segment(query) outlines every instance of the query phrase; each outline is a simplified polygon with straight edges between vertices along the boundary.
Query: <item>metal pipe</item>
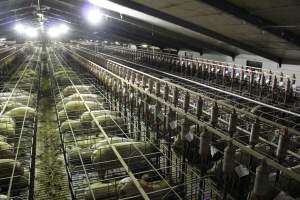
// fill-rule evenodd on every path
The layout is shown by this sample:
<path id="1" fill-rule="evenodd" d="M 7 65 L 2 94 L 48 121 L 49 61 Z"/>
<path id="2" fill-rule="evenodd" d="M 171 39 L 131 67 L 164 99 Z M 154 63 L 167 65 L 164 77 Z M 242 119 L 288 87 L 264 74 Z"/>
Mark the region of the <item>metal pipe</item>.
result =
<path id="1" fill-rule="evenodd" d="M 169 103 L 164 101 L 164 99 L 157 97 L 157 96 L 146 91 L 141 88 L 137 87 L 136 85 L 132 85 L 132 87 L 139 91 L 143 94 L 148 96 L 153 99 L 168 107 L 174 111 L 181 114 L 186 116 L 188 119 L 197 124 L 200 126 L 206 126 L 207 130 L 221 138 L 221 139 L 229 141 L 231 138 L 218 130 L 210 126 L 205 122 L 203 122 L 199 120 L 194 116 L 192 114 L 186 113 L 180 108 L 176 107 Z M 238 141 L 234 139 L 232 139 L 232 144 L 239 148 L 245 152 L 258 159 L 265 159 L 267 164 L 283 172 L 283 173 L 300 182 L 300 176 L 299 174 L 287 169 L 284 166 L 269 158 L 267 158 L 262 154 L 246 146 Z M 84 66 L 95 69 L 97 73 L 101 72 L 101 71 L 106 73 L 113 77 L 114 77 L 120 80 L 128 85 L 131 85 L 131 83 L 124 79 L 116 75 L 108 70 L 85 58 L 67 49 L 66 48 L 66 52 L 67 52 L 76 60 Z M 93 70 L 89 71 L 93 72 Z"/>

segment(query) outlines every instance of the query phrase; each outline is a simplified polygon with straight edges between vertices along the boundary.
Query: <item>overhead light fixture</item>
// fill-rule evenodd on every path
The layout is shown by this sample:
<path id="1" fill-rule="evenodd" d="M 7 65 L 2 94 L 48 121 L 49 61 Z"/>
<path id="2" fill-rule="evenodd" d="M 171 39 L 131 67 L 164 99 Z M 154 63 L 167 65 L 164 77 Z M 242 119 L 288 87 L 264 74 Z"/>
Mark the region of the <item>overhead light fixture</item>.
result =
<path id="1" fill-rule="evenodd" d="M 38 30 L 35 28 L 31 27 L 27 27 L 27 29 L 26 27 L 24 31 L 26 35 L 26 36 L 32 38 L 36 38 L 38 35 Z"/>
<path id="2" fill-rule="evenodd" d="M 59 27 L 59 31 L 64 34 L 68 32 L 69 31 L 69 27 L 65 24 L 61 24 Z"/>
<path id="3" fill-rule="evenodd" d="M 91 8 L 90 8 L 87 10 L 86 17 L 89 23 L 93 25 L 95 25 L 99 24 L 102 20 L 102 14 L 99 9 L 100 8 L 93 7 Z"/>
<path id="4" fill-rule="evenodd" d="M 147 44 L 143 44 L 141 45 L 143 48 L 147 48 L 149 46 Z"/>
<path id="5" fill-rule="evenodd" d="M 65 34 L 69 31 L 69 27 L 68 26 L 64 24 L 59 24 L 61 25 L 57 25 L 49 28 L 47 32 L 47 35 L 51 38 L 57 38 L 64 34 Z"/>
<path id="6" fill-rule="evenodd" d="M 25 28 L 23 24 L 18 24 L 20 23 L 16 24 L 14 28 L 16 31 L 16 32 L 20 33 L 24 33 L 25 29 Z"/>
<path id="7" fill-rule="evenodd" d="M 52 27 L 48 29 L 47 33 L 50 38 L 57 38 L 59 35 L 60 34 L 58 29 L 54 27 Z"/>
<path id="8" fill-rule="evenodd" d="M 37 29 L 33 27 L 27 26 L 22 25 L 24 24 L 18 24 L 20 23 L 16 24 L 14 28 L 16 32 L 20 34 L 24 34 L 27 37 L 32 38 L 36 38 L 38 35 L 38 29 Z"/>

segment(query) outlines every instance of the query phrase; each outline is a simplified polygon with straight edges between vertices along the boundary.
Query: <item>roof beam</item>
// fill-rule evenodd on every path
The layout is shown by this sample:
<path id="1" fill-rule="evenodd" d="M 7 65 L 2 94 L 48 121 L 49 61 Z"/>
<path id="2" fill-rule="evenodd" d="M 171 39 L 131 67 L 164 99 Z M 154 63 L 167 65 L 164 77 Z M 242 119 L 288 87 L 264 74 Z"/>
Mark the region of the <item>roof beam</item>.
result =
<path id="1" fill-rule="evenodd" d="M 227 50 L 225 49 L 201 40 L 190 37 L 183 34 L 174 32 L 167 29 L 150 24 L 141 20 L 130 17 L 125 15 L 120 18 L 120 14 L 115 11 L 112 11 L 104 9 L 103 10 L 108 17 L 116 21 L 121 21 L 124 25 L 129 24 L 140 29 L 138 31 L 134 31 L 134 33 L 139 32 L 140 30 L 144 30 L 150 33 L 153 33 L 153 37 L 160 36 L 164 36 L 165 40 L 160 41 L 166 43 L 166 41 L 170 41 L 172 38 L 173 45 L 167 45 L 175 48 L 180 48 L 179 43 L 183 48 L 187 48 L 196 51 L 203 51 L 203 49 L 209 49 L 207 50 L 218 52 L 232 57 L 236 56 L 236 52 Z M 68 12 L 62 11 L 63 15 L 71 13 L 77 13 L 79 9 L 77 8 L 82 4 L 74 2 L 76 5 L 69 5 L 71 3 L 66 2 L 62 2 L 55 0 L 45 0 L 44 5 L 51 7 L 50 12 L 54 9 L 58 11 L 60 7 L 68 5 L 67 7 Z M 133 32 L 131 26 L 129 31 Z M 80 18 L 80 14 L 78 17 Z"/>
<path id="2" fill-rule="evenodd" d="M 134 37 L 134 41 L 133 39 L 133 35 L 131 34 L 126 35 L 127 38 L 125 38 L 124 34 L 120 34 L 123 31 L 119 31 L 119 34 L 116 31 L 110 29 L 104 28 L 103 29 L 104 23 L 101 29 L 92 29 L 81 22 L 77 16 L 76 17 L 68 16 L 65 14 L 57 14 L 56 10 L 50 9 L 49 11 L 45 11 L 45 16 L 49 19 L 57 21 L 64 21 L 66 20 L 67 22 L 72 24 L 76 33 L 75 35 L 73 31 L 72 37 L 75 38 L 82 38 L 82 36 L 88 36 L 92 39 L 104 39 L 97 36 L 101 36 L 107 39 L 111 39 L 121 41 L 130 42 L 137 41 L 138 37 Z M 94 33 L 97 32 L 97 34 Z M 127 39 L 130 38 L 132 39 Z"/>
<path id="3" fill-rule="evenodd" d="M 138 41 L 141 37 L 146 42 L 153 45 L 158 46 L 162 48 L 166 48 L 166 47 L 178 49 L 183 48 L 189 49 L 194 51 L 203 52 L 204 47 L 206 49 L 214 50 L 217 52 L 224 53 L 225 55 L 234 56 L 232 52 L 217 48 L 198 40 L 184 36 L 184 35 L 167 31 L 160 31 L 153 34 L 152 31 L 147 29 L 142 26 L 135 26 L 135 23 L 124 23 L 124 21 L 117 21 L 113 22 L 107 22 L 108 27 L 115 28 L 117 27 L 121 30 L 117 31 L 120 35 L 127 32 L 127 36 L 130 37 L 134 35 L 137 36 L 134 38 Z"/>
<path id="4" fill-rule="evenodd" d="M 277 29 L 269 29 L 268 26 L 278 26 L 278 24 L 276 24 L 270 21 L 258 16 L 252 14 L 247 10 L 243 8 L 237 6 L 231 3 L 226 0 L 198 0 L 196 1 L 203 2 L 220 10 L 224 12 L 232 15 L 240 19 L 242 19 L 251 24 L 261 29 L 278 37 L 298 46 L 300 46 L 300 37 L 296 35 L 295 34 L 279 28 Z"/>
<path id="5" fill-rule="evenodd" d="M 29 2 L 25 0 L 8 0 L 10 1 L 5 1 L 0 3 L 0 7 L 1 11 L 8 12 L 13 12 L 17 11 L 21 8 L 22 9 L 23 7 L 27 7 L 31 6 L 30 2 Z"/>
<path id="6" fill-rule="evenodd" d="M 127 23 L 137 27 L 145 30 L 154 35 L 158 35 L 165 36 L 165 40 L 169 40 L 173 39 L 174 42 L 181 45 L 181 47 L 187 48 L 196 51 L 203 51 L 204 48 L 209 50 L 218 52 L 231 57 L 237 56 L 235 52 L 226 50 L 217 46 L 212 45 L 204 41 L 190 37 L 180 33 L 175 32 L 144 22 L 140 20 L 137 20 L 127 16 L 123 16 L 122 20 L 120 20 L 124 23 Z"/>
<path id="7" fill-rule="evenodd" d="M 165 38 L 161 38 L 161 36 L 156 36 L 154 37 L 148 34 L 144 31 L 140 29 L 137 29 L 132 27 L 128 27 L 116 24 L 107 23 L 105 27 L 106 30 L 115 32 L 119 35 L 127 35 L 125 36 L 133 39 L 138 42 L 143 42 L 157 46 L 162 47 L 168 47 L 166 46 L 174 47 L 176 46 L 176 42 L 175 44 L 174 41 L 166 40 Z"/>
<path id="8" fill-rule="evenodd" d="M 5 28 L 2 27 L 7 26 L 8 26 L 7 28 L 9 29 L 9 25 L 16 22 L 21 22 L 26 20 L 30 20 L 34 17 L 32 13 L 28 13 L 20 15 L 19 14 L 18 18 L 14 19 L 16 18 L 10 19 L 0 23 L 0 28 L 1 26 L 0 32 L 4 30 L 5 32 Z"/>
<path id="9" fill-rule="evenodd" d="M 138 3 L 132 1 L 116 0 L 110 0 L 110 1 L 126 7 L 147 14 L 161 19 L 188 29 L 202 34 L 223 42 L 233 45 L 239 48 L 255 54 L 261 56 L 279 63 L 281 63 L 281 58 L 275 55 L 246 44 L 225 36 L 223 35 L 195 24 L 179 18 L 168 14 L 163 12 Z"/>
<path id="10" fill-rule="evenodd" d="M 193 50 L 202 52 L 204 48 L 209 50 L 218 52 L 227 55 L 231 56 L 235 56 L 235 52 L 225 50 L 225 49 L 217 47 L 203 41 L 199 40 L 177 33 L 150 24 L 137 19 L 132 18 L 124 15 L 121 19 L 119 14 L 115 12 L 103 9 L 108 17 L 109 23 L 117 23 L 118 26 L 127 27 L 123 32 L 123 33 L 127 32 L 126 36 L 137 41 L 151 43 L 157 46 L 162 45 L 166 47 L 171 47 L 179 49 L 181 47 Z M 77 15 L 73 16 L 69 16 L 77 12 L 78 8 L 74 7 L 68 9 L 68 12 L 60 10 L 58 6 L 46 1 L 44 6 L 48 6 L 51 8 L 47 11 L 44 12 L 50 16 L 53 14 L 59 13 L 60 16 L 67 20 L 71 22 L 76 19 L 78 25 L 79 23 L 80 16 Z M 135 34 L 142 32 L 144 34 Z M 117 34 L 121 35 L 121 31 Z M 133 34 L 136 37 L 132 38 Z"/>

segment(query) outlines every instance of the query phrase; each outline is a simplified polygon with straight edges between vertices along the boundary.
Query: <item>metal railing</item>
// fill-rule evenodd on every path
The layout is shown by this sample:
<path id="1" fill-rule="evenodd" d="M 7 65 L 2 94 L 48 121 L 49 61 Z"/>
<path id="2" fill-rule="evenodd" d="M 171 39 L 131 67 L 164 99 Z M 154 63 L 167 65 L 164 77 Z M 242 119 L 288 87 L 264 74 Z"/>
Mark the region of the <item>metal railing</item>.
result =
<path id="1" fill-rule="evenodd" d="M 138 192 L 130 198 L 137 195 L 141 195 L 145 200 L 157 195 L 161 192 L 176 199 L 182 199 L 181 192 L 177 189 L 184 186 L 179 181 L 178 173 L 183 163 L 176 159 L 170 162 L 166 152 L 162 149 L 147 136 L 148 131 L 143 128 L 146 125 L 141 125 L 141 129 L 136 129 L 137 118 L 133 118 L 133 111 L 131 116 L 124 115 L 123 112 L 126 106 L 118 103 L 114 100 L 114 94 L 107 97 L 106 92 L 103 88 L 99 87 L 89 79 L 88 80 L 78 75 L 68 75 L 72 69 L 69 67 L 58 67 L 66 72 L 66 78 L 64 82 L 57 82 L 58 91 L 58 102 L 63 101 L 62 90 L 68 86 L 85 85 L 91 86 L 90 91 L 86 94 L 97 94 L 99 98 L 104 100 L 107 109 L 113 110 L 118 113 L 119 119 L 125 121 L 122 123 L 117 120 L 112 120 L 116 130 L 112 132 L 107 130 L 110 127 L 97 123 L 96 118 L 92 113 L 92 120 L 96 122 L 94 128 L 85 128 L 77 130 L 70 128 L 70 131 L 63 133 L 63 138 L 65 149 L 69 145 L 79 146 L 80 141 L 87 139 L 92 139 L 92 136 L 96 133 L 103 135 L 103 139 L 112 151 L 115 156 L 107 161 L 92 163 L 84 159 L 81 152 L 77 152 L 79 156 L 77 163 L 70 159 L 70 153 L 67 152 L 68 167 L 71 174 L 72 181 L 72 185 L 76 198 L 83 198 L 83 192 L 90 191 L 92 196 L 96 199 L 92 188 L 94 183 L 104 183 L 108 182 L 113 183 L 110 187 L 113 192 L 118 196 L 117 188 L 119 180 L 129 176 L 136 188 Z M 160 190 L 148 191 L 144 191 L 144 186 L 140 186 L 141 176 L 147 173 L 152 173 L 152 176 L 158 178 L 160 181 L 165 182 L 166 186 Z M 123 151 L 114 146 L 112 136 L 120 137 L 125 141 L 136 137 L 136 143 L 131 144 L 129 150 L 129 155 L 125 156 Z M 108 169 L 106 176 L 98 178 L 95 174 L 97 164 Z M 197 185 L 197 181 L 200 177 L 194 172 L 188 169 L 188 174 L 193 174 L 193 178 L 188 178 L 186 185 L 192 184 Z M 171 174 L 172 180 L 170 183 L 170 178 L 166 178 L 161 171 L 170 171 L 171 167 L 174 171 Z M 147 145 L 153 145 L 155 152 L 143 152 Z M 79 95 L 81 102 L 86 102 L 83 95 L 77 88 L 75 94 Z M 118 169 L 112 170 L 116 167 L 110 167 L 110 163 L 112 164 L 119 161 L 121 164 Z M 93 110 L 85 103 L 86 112 L 93 113 Z M 144 164 L 136 167 L 132 164 L 138 160 Z M 67 114 L 66 120 L 70 119 L 74 119 L 74 116 Z M 190 192 L 197 193 L 196 187 L 192 189 L 189 186 Z M 187 199 L 196 199 L 196 195 L 189 195 Z M 138 144 L 146 145 L 145 147 L 135 146 Z M 183 171 L 180 175 L 187 177 Z M 122 107 L 121 112 L 115 109 Z M 65 109 L 65 104 L 63 103 L 61 108 Z M 58 61 L 57 66 L 62 66 Z M 69 66 L 64 61 L 64 66 Z M 82 179 L 86 180 L 84 185 Z M 170 166 L 166 163 L 172 163 Z M 70 65 L 77 65 L 73 63 Z M 160 163 L 158 166 L 156 162 Z M 70 123 L 69 127 L 72 127 Z M 128 107 L 127 112 L 129 113 Z M 87 188 L 82 188 L 84 186 Z M 159 198 L 164 198 L 160 196 Z"/>
<path id="2" fill-rule="evenodd" d="M 1 111 L 0 116 L 2 128 L 0 134 L 3 138 L 1 150 L 1 183 L 0 185 L 2 194 L 7 196 L 7 199 L 16 198 L 27 199 L 29 198 L 34 177 L 32 170 L 34 168 L 32 156 L 33 151 L 32 146 L 36 129 L 36 113 L 37 97 L 36 99 L 37 89 L 38 65 L 35 61 L 39 56 L 40 50 L 37 48 L 32 56 L 28 56 L 20 66 L 16 73 L 4 84 L 0 94 L 1 96 Z"/>
<path id="3" fill-rule="evenodd" d="M 231 128 L 236 127 L 233 122 L 233 112 L 229 119 L 231 118 L 229 125 L 224 129 L 217 124 L 221 124 L 219 114 L 215 110 L 222 106 L 227 107 L 221 103 L 212 101 L 211 105 L 213 112 L 210 112 L 210 120 L 208 121 L 203 120 L 202 116 L 203 112 L 196 100 L 202 100 L 206 97 L 199 96 L 202 98 L 193 98 L 193 92 L 185 93 L 187 92 L 180 92 L 181 98 L 171 98 L 170 94 L 164 96 L 168 98 L 163 97 L 162 91 L 171 91 L 172 87 L 177 88 L 174 96 L 179 95 L 177 90 L 185 89 L 162 80 L 157 80 L 153 77 L 148 79 L 149 75 L 147 74 L 148 84 L 146 80 L 146 75 L 142 76 L 138 76 L 125 66 L 115 62 L 107 60 L 103 62 L 105 68 L 102 67 L 83 57 L 72 51 L 65 49 L 68 53 L 102 81 L 106 83 L 110 82 L 110 85 L 125 85 L 129 88 L 132 88 L 136 94 L 142 94 L 162 105 L 184 116 L 189 120 L 202 127 L 204 126 L 210 133 L 226 141 L 232 141 L 233 145 L 250 155 L 258 159 L 265 159 L 268 165 L 289 176 L 293 179 L 300 181 L 300 175 L 286 168 L 285 162 L 278 162 L 277 158 L 270 155 L 266 155 L 252 148 L 244 141 L 240 141 L 237 137 L 233 137 L 228 133 Z M 254 118 L 251 124 L 255 127 L 257 122 L 261 123 L 265 119 L 258 118 L 259 120 L 255 122 L 256 116 L 251 116 Z M 258 131 L 250 127 L 252 137 L 260 136 Z M 156 88 L 155 93 L 153 87 L 154 83 L 149 83 L 154 79 L 156 82 Z M 163 90 L 157 85 L 164 86 L 168 86 L 169 89 Z M 296 130 L 287 129 L 291 133 L 298 134 Z M 299 162 L 298 160 L 289 167 L 296 166 Z M 282 147 L 279 145 L 276 150 L 280 152 Z M 286 128 L 277 124 L 273 124 L 277 127 Z M 244 114 L 244 111 L 240 111 L 236 109 L 236 113 L 240 112 Z M 283 136 L 280 136 L 280 141 L 284 140 Z M 115 72 L 121 69 L 123 71 Z M 297 157 L 299 154 L 293 154 Z M 227 133 L 223 131 L 227 129 Z M 193 110 L 197 112 L 190 112 Z M 182 101 L 180 105 L 180 100 Z M 196 114 L 200 114 L 200 116 Z"/>

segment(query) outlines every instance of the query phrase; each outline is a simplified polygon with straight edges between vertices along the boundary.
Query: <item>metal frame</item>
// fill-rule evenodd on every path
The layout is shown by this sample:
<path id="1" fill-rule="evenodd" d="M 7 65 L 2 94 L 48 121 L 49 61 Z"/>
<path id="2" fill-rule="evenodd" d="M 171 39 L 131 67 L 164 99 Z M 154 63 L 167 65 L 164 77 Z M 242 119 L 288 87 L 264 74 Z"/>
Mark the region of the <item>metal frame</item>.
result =
<path id="1" fill-rule="evenodd" d="M 296 77 L 291 78 L 291 74 L 286 74 L 268 71 L 261 71 L 258 69 L 247 66 L 238 65 L 227 63 L 212 61 L 204 59 L 188 59 L 167 54 L 156 52 L 144 51 L 140 50 L 136 51 L 118 47 L 109 48 L 108 52 L 104 49 L 107 47 L 97 46 L 97 53 L 90 49 L 95 46 L 84 47 L 84 46 L 77 47 L 71 46 L 69 47 L 93 60 L 92 56 L 97 57 L 102 56 L 125 64 L 135 69 L 144 71 L 147 70 L 156 76 L 161 78 L 161 74 L 170 79 L 171 81 L 197 92 L 204 94 L 219 101 L 225 101 L 238 107 L 246 108 L 250 112 L 258 112 L 261 117 L 272 119 L 275 117 L 275 121 L 284 125 L 296 128 L 298 123 L 296 118 L 300 116 L 295 109 L 298 109 L 294 105 L 300 97 L 300 93 L 293 89 L 296 81 Z M 234 73 L 244 74 L 243 80 L 232 77 Z M 270 113 L 258 110 L 261 108 L 267 108 L 273 112 Z M 262 76 L 270 80 L 269 84 L 263 83 Z M 262 93 L 269 98 L 262 97 Z M 275 99 L 276 96 L 280 96 L 280 99 Z M 281 85 L 278 85 L 278 78 Z M 228 72 L 227 76 L 224 71 Z M 255 80 L 259 77 L 259 81 Z M 225 84 L 225 79 L 228 82 Z M 213 69 L 215 71 L 209 72 Z"/>
<path id="2" fill-rule="evenodd" d="M 86 59 L 79 55 L 66 49 L 65 49 L 72 57 L 86 67 L 90 72 L 95 74 L 100 80 L 107 76 L 112 77 L 112 80 L 118 81 L 129 86 L 135 90 L 155 100 L 161 104 L 166 106 L 171 109 L 183 115 L 188 119 L 192 121 L 202 127 L 203 125 L 210 132 L 215 135 L 227 141 L 231 141 L 233 145 L 241 149 L 248 154 L 259 159 L 265 159 L 268 165 L 280 171 L 284 174 L 286 174 L 295 180 L 300 181 L 300 177 L 299 174 L 293 172 L 277 162 L 273 157 L 273 159 L 267 158 L 262 154 L 256 151 L 242 143 L 236 139 L 226 134 L 219 129 L 216 129 L 213 124 L 210 124 L 201 120 L 193 114 L 187 111 L 192 107 L 185 102 L 184 105 L 189 107 L 184 109 L 172 104 L 165 100 L 153 93 L 148 92 L 139 85 L 133 84 L 131 79 L 127 75 L 124 79 L 120 75 L 124 76 L 124 73 L 115 74 L 109 70 L 112 66 L 115 69 L 119 68 L 122 69 L 127 67 L 118 63 L 111 61 L 105 61 L 107 70 L 91 61 Z M 170 83 L 160 80 L 158 81 L 166 84 L 171 85 Z M 192 92 L 189 94 L 192 95 Z"/>
<path id="3" fill-rule="evenodd" d="M 27 111 L 26 111 L 22 120 L 14 121 L 16 129 L 15 130 L 15 135 L 7 137 L 7 142 L 10 144 L 14 144 L 14 157 L 10 159 L 12 159 L 14 163 L 9 177 L 4 177 L 0 180 L 5 184 L 9 184 L 7 190 L 3 190 L 9 199 L 12 198 L 29 198 L 31 194 L 33 186 L 32 184 L 35 177 L 31 170 L 34 168 L 34 159 L 32 159 L 32 152 L 36 150 L 31 147 L 33 142 L 36 129 L 36 118 L 30 119 L 27 118 Z M 8 103 L 12 102 L 13 98 L 22 95 L 28 95 L 28 99 L 24 102 L 24 106 L 29 106 L 35 108 L 37 104 L 35 95 L 36 91 L 35 85 L 35 81 L 34 77 L 30 77 L 32 81 L 27 85 L 22 83 L 23 77 L 28 69 L 38 70 L 37 66 L 33 61 L 39 56 L 39 52 L 36 48 L 33 55 L 26 58 L 17 71 L 19 74 L 15 73 L 2 89 L 2 92 L 10 91 L 10 95 L 4 103 L 4 105 L 2 106 L 0 115 L 1 117 L 5 115 L 7 111 L 7 107 Z M 15 175 L 17 168 L 17 162 L 19 162 L 22 164 L 21 168 L 25 169 L 24 175 Z M 19 188 L 15 185 L 16 183 L 21 184 L 29 184 Z M 27 90 L 28 94 L 24 94 L 19 92 L 19 90 L 23 90 Z M 21 177 L 26 177 L 23 181 L 28 181 L 28 183 L 21 183 Z"/>
<path id="4" fill-rule="evenodd" d="M 115 59 L 116 57 L 107 54 L 99 53 L 95 54 L 87 49 L 82 50 L 75 47 L 71 47 L 71 49 L 74 49 L 82 55 L 93 61 L 97 62 L 101 64 L 102 56 L 104 56 L 109 59 L 117 60 L 119 62 L 121 61 L 122 63 L 131 64 L 129 69 L 137 73 L 139 73 L 136 69 L 135 65 L 138 65 L 140 70 L 145 71 L 145 69 L 154 74 L 157 80 L 161 77 L 160 74 L 164 74 L 164 77 L 169 77 L 173 80 L 170 81 L 178 84 L 187 89 L 184 91 L 193 91 L 194 94 L 199 93 L 199 95 L 207 96 L 205 97 L 211 100 L 210 101 L 214 100 L 218 100 L 223 105 L 225 105 L 232 110 L 233 109 L 241 109 L 237 112 L 241 112 L 245 114 L 250 116 L 255 117 L 255 114 L 251 113 L 250 111 L 253 107 L 252 103 L 247 111 L 240 108 L 244 108 L 248 108 L 247 103 L 243 103 L 237 102 L 235 98 L 237 97 L 256 104 L 258 105 L 262 105 L 274 110 L 289 114 L 296 117 L 300 115 L 296 113 L 291 111 L 285 110 L 266 104 L 229 92 L 223 91 L 217 88 L 207 85 L 205 85 L 183 77 L 179 77 L 169 73 L 159 70 L 154 69 L 143 65 L 138 64 L 122 59 Z M 264 118 L 269 115 L 268 113 L 262 113 L 265 115 L 259 118 L 266 123 L 269 123 L 275 126 L 279 125 L 280 129 L 288 125 L 280 126 L 279 124 Z M 216 91 L 219 93 L 213 92 L 208 92 L 204 90 L 199 90 L 198 86 L 204 86 L 205 89 L 212 89 L 212 91 Z M 227 65 L 221 65 L 212 63 L 213 66 L 217 66 L 227 68 L 231 67 Z M 227 94 L 226 98 L 221 98 L 220 94 L 224 95 L 223 93 Z M 229 100 L 234 105 L 241 105 L 239 106 L 233 106 L 227 103 Z M 136 58 L 134 55 L 133 61 L 135 62 L 141 58 Z M 183 84 L 179 81 L 182 80 L 182 82 L 187 81 L 188 84 Z M 299 132 L 292 131 L 294 134 L 299 135 Z M 162 81 L 161 80 L 162 84 L 169 81 Z M 195 84 L 195 87 L 191 87 L 192 84 Z M 274 113 L 269 114 L 273 117 Z M 131 59 L 129 55 L 127 59 Z M 194 62 L 202 62 L 197 60 Z M 140 73 L 140 74 L 144 75 L 146 73 Z M 229 97 L 232 96 L 232 101 Z M 240 69 L 244 70 L 243 68 Z M 260 74 L 260 72 L 257 73 Z M 293 125 L 290 126 L 293 127 Z"/>
<path id="5" fill-rule="evenodd" d="M 144 142 L 155 145 L 158 152 L 160 152 L 161 167 L 155 167 L 149 159 L 150 154 L 143 154 L 140 149 L 131 144 L 132 151 L 136 151 L 138 154 L 132 157 L 123 157 L 111 143 L 110 146 L 113 149 L 117 159 L 122 163 L 122 170 L 119 172 L 110 172 L 105 179 L 100 179 L 93 175 L 94 165 L 85 162 L 80 154 L 80 164 L 75 164 L 70 160 L 67 159 L 67 165 L 71 174 L 73 192 L 75 192 L 75 198 L 82 198 L 81 194 L 84 186 L 90 187 L 91 184 L 98 180 L 98 181 L 119 180 L 129 175 L 133 181 L 136 176 L 140 176 L 144 173 L 151 172 L 155 174 L 163 180 L 165 179 L 159 170 L 165 170 L 168 168 L 163 167 L 165 162 L 161 162 L 165 159 L 168 159 L 165 152 L 149 140 L 151 139 L 145 136 L 148 131 L 143 129 L 134 131 L 131 128 L 129 133 L 122 128 L 122 124 L 118 124 L 120 132 L 120 137 L 128 138 L 132 134 L 139 134 Z M 118 103 L 115 105 L 114 95 L 105 96 L 108 94 L 102 87 L 97 87 L 95 85 L 92 93 L 96 94 L 105 99 L 110 108 L 114 110 L 121 106 L 121 111 L 119 111 L 122 118 L 127 122 L 129 127 L 135 127 L 135 123 L 131 121 L 131 117 L 123 114 L 130 112 L 129 107 Z M 85 78 L 81 75 L 82 78 L 67 78 L 68 82 L 57 82 L 58 101 L 57 102 L 62 100 L 63 96 L 60 91 L 68 85 L 85 84 L 94 85 L 90 78 Z M 78 131 L 73 130 L 70 125 L 71 130 L 70 133 L 63 133 L 63 140 L 64 146 L 71 144 L 77 146 L 77 142 L 80 141 L 80 136 L 84 130 Z M 144 160 L 146 163 L 146 166 L 151 167 L 145 171 L 136 172 L 136 168 L 128 167 L 128 160 L 135 158 Z M 163 189 L 170 191 L 170 194 L 174 194 L 177 199 L 181 199 L 180 194 L 176 195 L 179 191 L 175 188 L 182 187 L 178 184 L 176 184 Z M 109 144 L 111 138 L 104 129 L 107 128 L 97 124 L 96 128 L 88 132 L 92 132 L 96 130 L 102 132 Z M 152 196 L 158 191 L 147 193 L 143 191 L 143 187 L 139 186 L 139 181 L 133 182 L 139 189 L 141 195 L 146 199 L 148 199 L 147 195 Z M 200 178 L 191 168 L 187 172 L 195 178 L 189 179 L 191 184 L 198 185 L 196 181 Z M 174 167 L 180 169 L 181 162 L 173 163 Z M 57 60 L 55 66 L 61 66 Z M 87 181 L 84 185 L 82 182 L 83 178 Z M 68 67 L 65 67 L 66 71 L 72 70 Z M 189 199 L 196 198 L 196 196 L 190 196 Z M 82 178 L 77 177 L 81 172 Z M 86 104 L 87 111 L 91 111 L 90 110 Z M 63 61 L 64 65 L 67 66 L 69 65 Z M 72 117 L 72 115 L 67 115 L 67 118 Z M 109 167 L 109 163 L 102 163 L 105 164 Z M 197 190 L 192 189 L 195 193 Z M 78 90 L 76 94 L 80 94 Z M 80 100 L 84 100 L 82 96 Z M 67 72 L 65 77 L 68 77 Z M 182 176 L 188 176 L 183 174 L 182 174 Z M 146 125 L 142 125 L 143 128 Z M 115 161 L 112 160 L 108 162 Z"/>

